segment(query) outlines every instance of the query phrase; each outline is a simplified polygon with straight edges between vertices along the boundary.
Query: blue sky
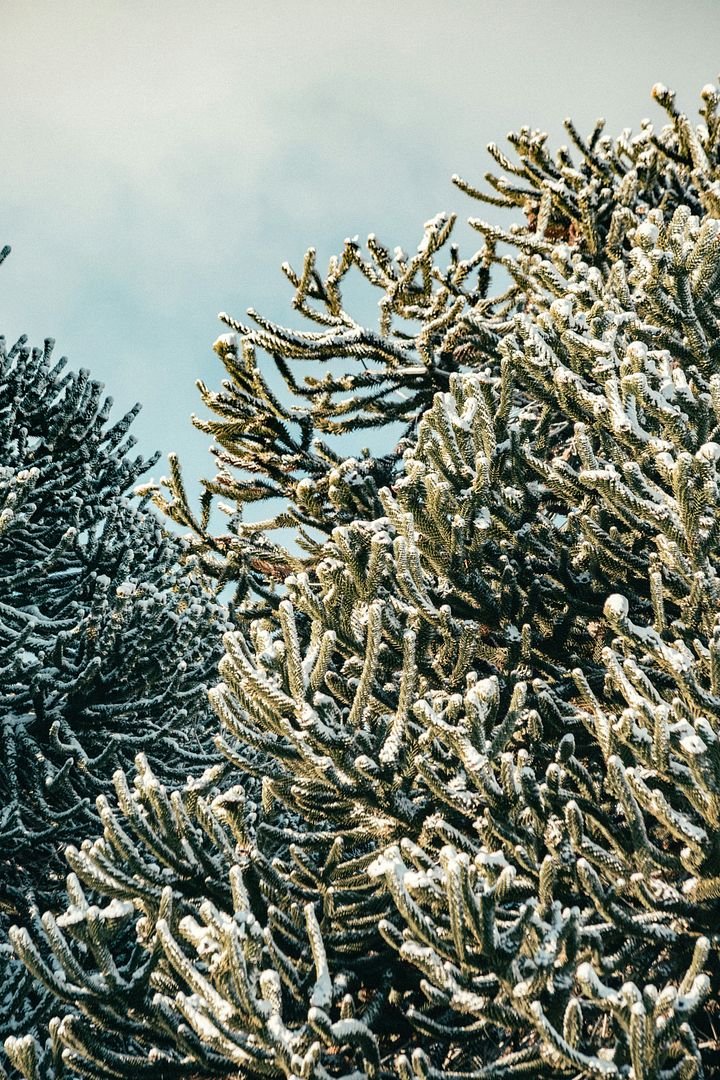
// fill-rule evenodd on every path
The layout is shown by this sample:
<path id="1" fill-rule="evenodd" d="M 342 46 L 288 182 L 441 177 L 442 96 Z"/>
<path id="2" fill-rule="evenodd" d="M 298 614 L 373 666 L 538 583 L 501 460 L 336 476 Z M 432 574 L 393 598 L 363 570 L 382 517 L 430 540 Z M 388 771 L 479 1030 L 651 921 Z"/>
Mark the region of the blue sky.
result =
<path id="1" fill-rule="evenodd" d="M 211 471 L 207 437 L 193 431 L 189 417 L 199 406 L 195 378 L 217 386 L 222 372 L 210 345 L 222 330 L 215 317 L 221 309 L 241 317 L 249 305 L 277 320 L 289 319 L 290 288 L 278 268 L 284 259 L 299 267 L 306 247 L 316 245 L 322 264 L 348 235 L 375 233 L 388 245 L 416 246 L 423 222 L 442 209 L 477 215 L 478 208 L 450 184 L 453 171 L 479 183 L 489 163 L 483 147 L 526 122 L 563 141 L 562 118 L 570 113 L 583 131 L 604 115 L 610 132 L 662 115 L 649 96 L 658 79 L 677 89 L 680 104 L 694 116 L 701 86 L 716 79 L 720 62 L 720 4 L 715 0 L 586 3 L 582 0 L 437 0 L 288 3 L 283 0 L 154 0 L 0 0 L 3 57 L 0 66 L 0 242 L 14 247 L 0 274 L 0 331 L 11 339 L 27 332 L 35 343 L 51 335 L 74 367 L 87 366 L 115 398 L 118 413 L 140 399 L 144 407 L 135 429 L 143 450 L 179 451 L 191 481 Z M 466 252 L 479 238 L 466 230 L 459 235 Z"/>

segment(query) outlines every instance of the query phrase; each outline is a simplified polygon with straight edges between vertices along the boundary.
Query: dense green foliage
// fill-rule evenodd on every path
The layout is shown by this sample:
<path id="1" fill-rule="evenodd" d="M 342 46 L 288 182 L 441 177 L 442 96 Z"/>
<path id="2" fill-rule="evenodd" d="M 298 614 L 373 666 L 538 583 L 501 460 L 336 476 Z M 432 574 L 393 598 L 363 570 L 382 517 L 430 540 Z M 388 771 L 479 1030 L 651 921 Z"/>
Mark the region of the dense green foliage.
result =
<path id="1" fill-rule="evenodd" d="M 8 922 L 31 919 L 33 910 L 56 909 L 64 892 L 65 864 L 61 853 L 68 841 L 99 829 L 95 798 L 111 790 L 114 770 L 131 766 L 138 751 L 146 751 L 159 777 L 174 783 L 207 767 L 212 729 L 204 685 L 214 680 L 225 617 L 183 544 L 163 530 L 155 515 L 129 496 L 131 487 L 151 463 L 128 456 L 135 440 L 127 434 L 134 412 L 113 425 L 107 424 L 111 402 L 85 372 L 64 374 L 64 359 L 53 365 L 50 340 L 43 349 L 29 350 L 22 338 L 10 351 L 0 344 L 0 798 L 0 1012 L 12 1018 L 11 1028 L 28 1023 L 28 988 L 9 956 Z"/>
<path id="2" fill-rule="evenodd" d="M 116 773 L 116 800 L 101 799 L 104 836 L 66 851 L 71 868 L 66 912 L 11 935 L 19 956 L 59 1000 L 48 1043 L 31 1035 L 5 1044 L 25 1077 L 241 1077 L 470 1080 L 531 1077 L 681 1080 L 719 1075 L 713 1016 L 720 980 L 720 555 L 720 92 L 704 88 L 702 124 L 692 126 L 663 87 L 655 87 L 670 124 L 609 140 L 599 125 L 586 142 L 568 125 L 576 150 L 549 155 L 544 135 L 525 129 L 512 139 L 518 162 L 491 148 L 502 170 L 489 201 L 525 214 L 507 230 L 473 220 L 486 240 L 477 256 L 440 262 L 454 220 L 442 214 L 428 224 L 416 255 L 348 242 L 323 279 L 310 252 L 300 273 L 286 271 L 296 290 L 294 305 L 321 326 L 299 334 L 257 319 L 255 329 L 234 322 L 215 346 L 230 376 L 218 394 L 202 388 L 221 468 L 195 518 L 176 464 L 161 505 L 187 526 L 206 571 L 236 583 L 237 630 L 226 635 L 220 682 L 209 694 L 219 721 L 219 761 L 201 777 L 171 789 L 142 756 L 133 782 Z M 320 438 L 401 421 L 406 432 L 395 451 L 344 459 Z M 382 293 L 379 330 L 361 328 L 342 305 L 343 279 L 355 267 Z M 297 401 L 289 406 L 272 392 L 257 351 L 269 354 Z M 260 525 L 243 520 L 246 504 L 281 497 L 286 508 Z M 208 510 L 215 494 L 227 505 L 228 530 L 211 536 Z M 297 362 L 334 361 L 326 379 L 299 381 Z M 512 284 L 498 297 L 491 292 L 493 264 L 503 266 Z M 295 529 L 297 548 L 272 538 L 279 527 Z"/>

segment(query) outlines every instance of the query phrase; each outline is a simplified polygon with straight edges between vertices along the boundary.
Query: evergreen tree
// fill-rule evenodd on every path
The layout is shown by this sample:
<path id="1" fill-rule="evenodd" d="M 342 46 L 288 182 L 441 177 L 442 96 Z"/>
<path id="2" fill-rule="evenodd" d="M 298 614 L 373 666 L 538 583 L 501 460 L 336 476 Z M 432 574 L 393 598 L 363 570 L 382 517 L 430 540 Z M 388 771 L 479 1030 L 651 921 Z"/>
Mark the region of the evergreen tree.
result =
<path id="1" fill-rule="evenodd" d="M 192 527 L 208 568 L 238 582 L 239 630 L 226 636 L 220 683 L 211 693 L 231 781 L 220 765 L 171 792 L 142 757 L 132 787 L 117 773 L 115 802 L 102 800 L 103 837 L 67 850 L 69 907 L 34 934 L 16 929 L 13 943 L 30 970 L 70 1007 L 45 1048 L 30 1036 L 5 1044 L 25 1077 L 248 1076 L 483 1080 L 528 1077 L 682 1080 L 720 1075 L 713 1021 L 720 981 L 720 633 L 718 584 L 720 520 L 720 91 L 705 87 L 701 123 L 693 126 L 660 85 L 654 94 L 670 115 L 667 127 L 606 139 L 600 124 L 586 141 L 567 123 L 576 151 L 547 152 L 545 135 L 525 129 L 512 138 L 518 162 L 490 147 L 505 175 L 489 178 L 495 194 L 469 193 L 525 214 L 506 231 L 474 219 L 485 240 L 479 255 L 438 264 L 453 219 L 435 218 L 413 258 L 370 241 L 366 258 L 351 241 L 321 280 L 310 253 L 295 284 L 295 305 L 324 326 L 299 335 L 257 319 L 258 330 L 234 324 L 216 347 L 231 377 L 219 395 L 206 391 L 222 467 L 195 519 L 175 467 L 165 506 Z M 319 443 L 317 434 L 401 419 L 408 427 L 395 453 L 344 460 Z M 341 281 L 353 265 L 383 292 L 379 332 L 359 328 L 342 307 Z M 364 370 L 298 383 L 294 360 L 362 359 Z M 255 359 L 264 348 L 303 402 L 292 410 L 273 395 Z M 242 521 L 245 503 L 280 494 L 288 508 L 259 527 Z M 210 537 L 206 511 L 215 492 L 236 501 L 226 535 Z M 268 533 L 293 524 L 305 553 L 287 551 Z M 504 294 L 491 296 L 489 269 L 497 262 L 511 277 Z M 138 950 L 130 958 L 114 945 L 134 923 Z"/>
<path id="2" fill-rule="evenodd" d="M 98 829 L 95 798 L 111 789 L 113 773 L 144 750 L 160 778 L 175 783 L 207 767 L 213 726 L 204 688 L 214 679 L 225 618 L 184 544 L 164 531 L 155 515 L 130 495 L 130 489 L 152 462 L 129 456 L 135 440 L 126 433 L 137 410 L 109 425 L 110 400 L 86 372 L 63 374 L 65 360 L 51 361 L 52 341 L 32 351 L 22 339 L 9 351 L 0 341 L 0 787 L 0 1015 L 5 1032 L 27 1022 L 32 994 L 6 940 L 9 922 L 31 920 L 33 910 L 56 909 L 64 890 L 63 848 L 69 840 Z"/>

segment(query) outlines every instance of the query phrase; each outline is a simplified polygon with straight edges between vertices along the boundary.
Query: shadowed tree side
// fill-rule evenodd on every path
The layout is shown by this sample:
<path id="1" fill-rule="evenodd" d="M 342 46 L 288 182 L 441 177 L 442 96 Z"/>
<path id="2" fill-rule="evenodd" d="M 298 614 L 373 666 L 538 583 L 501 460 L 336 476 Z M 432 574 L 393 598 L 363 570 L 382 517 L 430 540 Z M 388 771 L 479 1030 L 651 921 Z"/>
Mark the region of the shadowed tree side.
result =
<path id="1" fill-rule="evenodd" d="M 52 340 L 42 349 L 30 349 L 23 338 L 11 348 L 0 347 L 0 903 L 3 1030 L 29 1018 L 28 987 L 8 975 L 8 923 L 28 920 L 33 910 L 56 909 L 66 873 L 62 850 L 67 842 L 100 829 L 95 800 L 111 789 L 113 773 L 144 750 L 160 778 L 176 783 L 207 768 L 215 725 L 206 699 L 206 685 L 213 683 L 226 618 L 183 541 L 167 533 L 147 505 L 132 495 L 132 487 L 153 462 L 130 455 L 135 440 L 128 433 L 137 408 L 115 423 L 108 421 L 112 402 L 86 372 L 65 373 L 65 360 L 52 361 Z"/>

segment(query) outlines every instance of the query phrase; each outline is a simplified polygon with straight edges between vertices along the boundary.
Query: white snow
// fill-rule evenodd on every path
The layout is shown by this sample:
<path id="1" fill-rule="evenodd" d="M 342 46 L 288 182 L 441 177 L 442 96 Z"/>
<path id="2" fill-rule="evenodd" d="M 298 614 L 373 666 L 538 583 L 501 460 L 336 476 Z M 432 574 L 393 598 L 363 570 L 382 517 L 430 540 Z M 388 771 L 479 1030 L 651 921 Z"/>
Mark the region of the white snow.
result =
<path id="1" fill-rule="evenodd" d="M 604 606 L 605 617 L 618 619 L 627 617 L 629 612 L 629 603 L 626 597 L 620 594 L 612 594 L 607 599 Z"/>
<path id="2" fill-rule="evenodd" d="M 696 457 L 703 459 L 710 462 L 716 462 L 720 457 L 720 444 L 712 441 L 703 444 L 697 452 Z"/>
<path id="3" fill-rule="evenodd" d="M 644 221 L 635 231 L 635 237 L 639 242 L 648 241 L 647 246 L 655 246 L 659 235 L 659 230 L 657 226 L 650 221 Z"/>
<path id="4" fill-rule="evenodd" d="M 707 746 L 700 736 L 694 733 L 685 737 L 680 740 L 680 745 L 684 752 L 691 756 L 697 756 L 702 754 L 707 750 Z"/>

